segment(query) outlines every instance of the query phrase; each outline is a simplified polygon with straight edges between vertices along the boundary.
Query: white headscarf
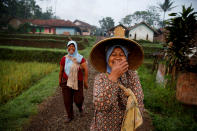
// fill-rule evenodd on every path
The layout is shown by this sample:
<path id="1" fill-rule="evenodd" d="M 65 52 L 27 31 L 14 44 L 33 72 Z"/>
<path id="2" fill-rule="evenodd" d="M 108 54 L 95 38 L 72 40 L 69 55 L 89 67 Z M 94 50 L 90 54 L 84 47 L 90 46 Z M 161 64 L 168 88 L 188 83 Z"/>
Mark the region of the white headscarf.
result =
<path id="1" fill-rule="evenodd" d="M 75 48 L 75 52 L 71 55 L 68 51 L 68 50 L 67 48 L 68 55 L 74 57 L 72 58 L 76 58 L 78 63 L 81 63 L 81 61 L 83 57 L 83 56 L 78 53 L 77 43 L 74 41 L 72 40 L 68 42 L 67 47 L 72 44 L 74 44 Z M 65 72 L 67 75 L 68 76 L 70 72 L 70 68 L 73 63 L 71 59 L 67 58 L 64 59 L 66 59 L 65 64 L 65 68 L 64 66 Z"/>

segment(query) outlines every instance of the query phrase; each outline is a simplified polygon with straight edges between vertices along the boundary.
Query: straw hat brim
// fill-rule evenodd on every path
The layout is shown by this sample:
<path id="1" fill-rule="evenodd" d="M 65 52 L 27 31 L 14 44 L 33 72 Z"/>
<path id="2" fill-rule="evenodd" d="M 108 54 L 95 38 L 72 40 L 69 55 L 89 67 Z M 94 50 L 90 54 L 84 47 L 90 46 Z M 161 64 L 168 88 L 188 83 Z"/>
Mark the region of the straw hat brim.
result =
<path id="1" fill-rule="evenodd" d="M 106 72 L 106 64 L 107 66 L 106 59 L 106 47 L 112 46 L 116 44 L 122 45 L 127 48 L 127 49 L 129 52 L 128 59 L 129 69 L 132 70 L 136 70 L 143 62 L 144 57 L 144 53 L 142 47 L 136 42 L 132 40 L 125 38 L 117 37 L 113 37 L 111 38 L 107 38 L 98 42 L 98 43 L 94 45 L 90 53 L 90 62 L 95 69 L 100 72 Z"/>

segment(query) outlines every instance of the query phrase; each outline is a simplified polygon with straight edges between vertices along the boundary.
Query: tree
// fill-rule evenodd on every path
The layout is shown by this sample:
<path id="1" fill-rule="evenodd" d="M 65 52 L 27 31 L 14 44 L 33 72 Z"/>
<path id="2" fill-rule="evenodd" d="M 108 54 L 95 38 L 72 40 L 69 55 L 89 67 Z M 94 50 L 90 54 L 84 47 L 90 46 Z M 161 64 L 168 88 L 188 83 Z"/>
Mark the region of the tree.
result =
<path id="1" fill-rule="evenodd" d="M 192 70 L 189 64 L 189 57 L 188 55 L 192 53 L 192 50 L 195 46 L 195 42 L 194 37 L 195 33 L 195 29 L 197 22 L 196 17 L 197 12 L 192 12 L 195 10 L 191 6 L 186 9 L 184 5 L 182 8 L 182 12 L 178 13 L 180 14 L 174 13 L 170 14 L 170 16 L 176 16 L 167 22 L 168 26 L 165 28 L 169 31 L 169 35 L 167 37 L 167 42 L 171 42 L 172 43 L 168 46 L 167 53 L 167 64 L 170 69 L 172 69 L 173 66 L 175 66 L 177 70 L 181 71 L 188 70 Z"/>
<path id="2" fill-rule="evenodd" d="M 99 23 L 101 27 L 104 31 L 106 31 L 113 27 L 114 27 L 114 20 L 110 17 L 106 17 L 106 18 L 101 19 L 103 20 L 99 20 Z"/>
<path id="3" fill-rule="evenodd" d="M 0 3 L 0 10 L 1 14 L 0 15 L 0 19 L 3 19 L 12 17 L 16 17 L 26 19 L 36 19 L 34 18 L 41 19 L 48 19 L 53 18 L 53 14 L 52 8 L 48 8 L 46 12 L 43 13 L 40 8 L 39 5 L 37 5 L 35 0 L 1 0 Z"/>
<path id="4" fill-rule="evenodd" d="M 43 15 L 42 11 L 40 7 L 36 5 L 35 7 L 34 14 L 33 18 L 35 19 L 40 18 L 42 18 L 42 14 Z"/>
<path id="5" fill-rule="evenodd" d="M 167 11 L 171 11 L 174 7 L 172 7 L 172 6 L 174 2 L 173 2 L 170 0 L 165 0 L 164 3 L 160 3 L 159 6 L 159 7 L 164 13 L 163 18 L 163 22 L 162 27 L 164 27 L 165 14 Z"/>
<path id="6" fill-rule="evenodd" d="M 119 22 L 125 26 L 130 27 L 132 22 L 132 20 L 131 15 L 126 15 L 124 19 L 123 17 L 122 20 L 123 21 Z"/>
<path id="7" fill-rule="evenodd" d="M 49 19 L 53 18 L 53 13 L 54 15 L 52 8 L 53 7 L 48 7 L 46 11 L 46 12 L 43 13 L 41 17 L 41 19 Z"/>
<path id="8" fill-rule="evenodd" d="M 155 6 L 151 6 L 145 11 L 138 11 L 134 12 L 131 16 L 130 14 L 130 18 L 133 22 L 138 23 L 142 22 L 143 21 L 150 25 L 150 26 L 154 27 L 156 23 L 158 26 L 160 22 L 160 16 L 158 12 L 157 14 L 156 8 Z"/>
<path id="9" fill-rule="evenodd" d="M 149 6 L 149 9 L 148 7 L 147 12 L 150 12 L 148 13 L 149 15 L 147 21 L 147 23 L 153 27 L 157 26 L 156 27 L 158 28 L 162 26 L 162 20 L 160 18 L 160 13 L 159 15 L 158 10 L 156 6 Z"/>
<path id="10" fill-rule="evenodd" d="M 18 2 L 18 6 L 16 7 L 17 9 L 16 13 L 17 13 L 16 17 L 27 19 L 34 17 L 33 16 L 32 12 L 31 11 L 31 4 L 32 0 L 30 1 L 25 0 L 21 0 Z"/>

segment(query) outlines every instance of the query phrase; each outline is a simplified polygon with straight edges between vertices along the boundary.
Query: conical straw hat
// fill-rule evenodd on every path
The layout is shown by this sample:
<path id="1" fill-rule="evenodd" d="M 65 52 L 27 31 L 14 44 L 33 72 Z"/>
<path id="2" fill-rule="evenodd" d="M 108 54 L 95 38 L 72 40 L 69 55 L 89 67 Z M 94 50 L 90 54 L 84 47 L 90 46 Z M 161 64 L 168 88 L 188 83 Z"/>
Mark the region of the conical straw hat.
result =
<path id="1" fill-rule="evenodd" d="M 142 47 L 136 42 L 132 40 L 126 38 L 120 37 L 113 37 L 111 38 L 107 38 L 98 42 L 92 49 L 90 53 L 90 61 L 93 66 L 97 71 L 102 72 L 106 72 L 107 63 L 106 62 L 106 48 L 107 48 L 116 44 L 121 45 L 125 47 L 126 47 L 129 52 L 128 59 L 129 69 L 132 70 L 136 70 L 143 62 L 144 57 L 144 53 Z"/>

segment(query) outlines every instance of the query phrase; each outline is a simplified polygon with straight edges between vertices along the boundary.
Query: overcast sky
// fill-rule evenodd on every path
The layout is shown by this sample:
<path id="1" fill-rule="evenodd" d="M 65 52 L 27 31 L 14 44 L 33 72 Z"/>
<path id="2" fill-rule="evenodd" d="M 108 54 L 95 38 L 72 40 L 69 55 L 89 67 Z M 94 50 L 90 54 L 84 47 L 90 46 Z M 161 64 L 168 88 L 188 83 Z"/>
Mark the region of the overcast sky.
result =
<path id="1" fill-rule="evenodd" d="M 38 5 L 42 8 L 42 11 L 46 11 L 47 6 L 48 7 L 52 7 L 53 11 L 58 16 L 62 19 L 67 20 L 73 21 L 77 19 L 88 23 L 92 25 L 100 26 L 98 21 L 106 17 L 111 17 L 115 20 L 115 25 L 117 25 L 120 20 L 129 14 L 133 14 L 136 11 L 142 11 L 148 9 L 149 6 L 158 6 L 158 3 L 162 3 L 165 1 L 163 0 L 36 0 Z M 197 0 L 173 0 L 174 2 L 174 6 L 177 6 L 171 12 L 181 12 L 182 6 L 182 5 L 186 5 L 186 7 L 190 6 L 191 3 L 193 5 L 192 6 L 195 10 L 197 13 Z M 168 17 L 167 15 L 166 13 L 166 17 Z"/>

